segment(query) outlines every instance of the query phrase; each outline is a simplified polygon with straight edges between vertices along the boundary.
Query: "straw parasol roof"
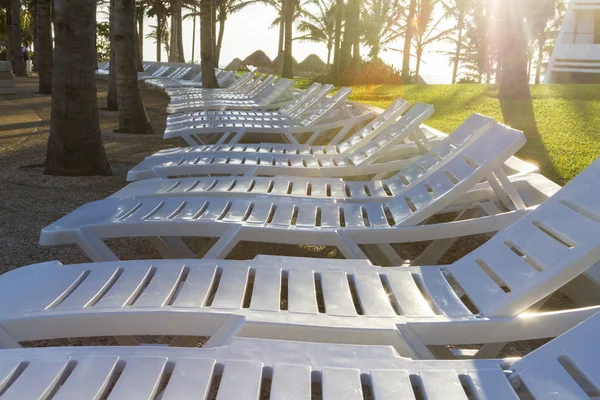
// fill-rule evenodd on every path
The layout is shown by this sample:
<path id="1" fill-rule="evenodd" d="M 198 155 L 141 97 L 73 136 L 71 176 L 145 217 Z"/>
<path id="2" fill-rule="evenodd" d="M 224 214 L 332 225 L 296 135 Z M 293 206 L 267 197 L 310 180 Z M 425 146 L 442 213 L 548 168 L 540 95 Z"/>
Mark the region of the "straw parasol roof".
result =
<path id="1" fill-rule="evenodd" d="M 272 62 L 270 58 L 261 50 L 257 50 L 242 61 L 246 65 L 251 65 L 257 67 L 262 67 L 269 68 Z"/>
<path id="2" fill-rule="evenodd" d="M 272 68 L 277 68 L 277 64 L 279 61 L 279 56 L 277 56 L 273 61 L 271 67 Z M 296 59 L 292 57 L 292 65 L 295 70 L 297 68 L 299 64 L 297 60 Z"/>
<path id="3" fill-rule="evenodd" d="M 311 54 L 304 60 L 298 65 L 298 69 L 302 71 L 313 72 L 327 72 L 327 64 L 323 61 L 315 54 Z"/>
<path id="4" fill-rule="evenodd" d="M 245 66 L 241 59 L 237 58 L 234 58 L 225 68 L 225 69 L 230 70 L 238 70 L 244 67 Z"/>

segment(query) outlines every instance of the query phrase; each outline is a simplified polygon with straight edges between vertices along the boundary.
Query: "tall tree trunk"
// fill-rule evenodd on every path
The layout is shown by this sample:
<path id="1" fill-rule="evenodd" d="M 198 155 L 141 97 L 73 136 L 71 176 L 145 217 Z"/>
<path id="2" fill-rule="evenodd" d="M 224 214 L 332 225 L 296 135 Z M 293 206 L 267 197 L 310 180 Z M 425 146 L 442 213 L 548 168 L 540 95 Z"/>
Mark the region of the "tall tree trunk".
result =
<path id="1" fill-rule="evenodd" d="M 500 75 L 500 80 L 499 97 L 503 99 L 525 99 L 530 97 L 529 83 L 527 79 L 527 45 L 523 19 L 522 18 L 523 13 L 519 12 L 522 6 L 521 0 L 508 0 L 504 11 L 503 26 L 506 28 L 503 35 L 502 51 L 499 58 L 502 59 L 502 69 Z"/>
<path id="2" fill-rule="evenodd" d="M 279 28 L 278 50 L 277 55 L 277 64 L 275 70 L 275 74 L 281 75 L 283 70 L 284 52 L 285 28 L 285 8 L 286 0 L 282 0 L 282 4 L 279 19 L 280 17 Z"/>
<path id="3" fill-rule="evenodd" d="M 180 36 L 178 31 L 179 27 L 177 20 L 178 16 L 178 12 L 181 8 L 181 4 L 179 0 L 171 0 L 171 19 L 170 42 L 170 53 L 168 57 L 168 62 L 177 62 L 179 58 L 179 47 L 178 40 Z"/>
<path id="4" fill-rule="evenodd" d="M 177 39 L 178 45 L 178 62 L 186 63 L 185 62 L 185 57 L 183 39 L 183 15 L 181 5 L 181 3 L 178 12 L 177 23 L 178 41 Z"/>
<path id="5" fill-rule="evenodd" d="M 292 53 L 293 31 L 292 29 L 293 25 L 293 17 L 295 9 L 295 0 L 284 0 L 287 4 L 285 10 L 285 27 L 284 50 L 283 68 L 282 73 L 282 77 L 292 79 L 293 77 L 293 59 Z"/>
<path id="6" fill-rule="evenodd" d="M 52 94 L 52 79 L 53 57 L 53 50 L 51 22 L 51 0 L 37 0 L 36 4 L 37 40 L 38 44 L 35 50 L 37 68 L 39 76 L 39 93 L 44 94 Z"/>
<path id="7" fill-rule="evenodd" d="M 220 15 L 219 20 L 219 28 L 217 42 L 215 58 L 215 63 L 218 67 L 220 60 L 220 56 L 222 45 L 224 34 L 225 24 L 226 20 L 226 16 L 224 16 Z"/>
<path id="8" fill-rule="evenodd" d="M 137 32 L 138 44 L 140 57 L 143 61 L 144 57 L 144 14 L 145 14 L 143 9 L 139 9 L 137 13 L 137 20 L 138 28 Z"/>
<path id="9" fill-rule="evenodd" d="M 111 175 L 111 171 L 102 141 L 99 121 L 95 80 L 95 51 L 94 32 L 96 28 L 96 0 L 54 0 L 54 20 L 56 48 L 55 61 L 53 68 L 53 89 L 50 132 L 45 162 L 45 174 L 78 176 L 91 175 Z"/>
<path id="10" fill-rule="evenodd" d="M 161 62 L 162 48 L 162 19 L 161 15 L 157 15 L 157 19 L 156 38 L 156 56 L 157 62 Z"/>
<path id="11" fill-rule="evenodd" d="M 341 45 L 342 29 L 343 18 L 344 8 L 344 0 L 337 0 L 336 7 L 335 35 L 334 39 L 333 62 L 332 72 L 331 76 L 334 81 L 337 80 L 339 69 L 340 47 Z"/>
<path id="12" fill-rule="evenodd" d="M 6 31 L 6 38 L 7 36 L 6 45 L 6 61 L 11 62 L 14 69 L 14 62 L 13 58 L 14 56 L 11 48 L 12 36 L 13 35 L 12 30 L 12 13 L 11 9 L 12 9 L 10 0 L 5 0 L 5 9 Z"/>
<path id="13" fill-rule="evenodd" d="M 353 28 L 351 23 L 352 21 L 352 16 L 351 16 L 353 8 L 352 5 L 351 0 L 349 0 L 346 6 L 345 19 L 344 31 L 340 47 L 339 66 L 339 72 L 346 72 L 349 67 L 351 57 L 352 47 L 352 40 L 351 42 L 352 32 Z"/>
<path id="14" fill-rule="evenodd" d="M 353 23 L 355 27 L 353 31 L 353 51 L 352 72 L 354 77 L 360 71 L 362 62 L 360 54 L 360 6 L 357 0 L 356 5 L 356 13 L 354 18 Z"/>
<path id="15" fill-rule="evenodd" d="M 543 32 L 542 31 L 538 39 L 538 52 L 536 70 L 535 80 L 535 84 L 538 85 L 541 83 L 541 73 L 543 65 L 543 62 L 544 48 L 546 40 L 545 33 Z"/>
<path id="16" fill-rule="evenodd" d="M 213 61 L 215 64 L 215 68 L 217 65 L 216 61 L 217 47 L 217 27 L 216 29 L 217 23 L 217 0 L 212 0 L 211 13 L 211 23 L 213 46 Z"/>
<path id="17" fill-rule="evenodd" d="M 458 34 L 455 53 L 453 63 L 452 84 L 456 84 L 458 74 L 458 70 L 460 63 L 460 58 L 462 50 L 463 44 L 463 34 L 464 20 L 465 16 L 464 14 L 464 10 L 460 10 L 457 21 L 458 29 Z"/>
<path id="18" fill-rule="evenodd" d="M 136 28 L 135 27 L 135 22 L 134 25 L 134 30 L 135 40 L 136 42 L 134 48 L 136 58 L 136 62 L 137 72 L 144 72 L 143 64 L 142 55 L 140 52 L 139 41 L 139 36 Z"/>
<path id="19" fill-rule="evenodd" d="M 407 29 L 405 37 L 403 52 L 402 75 L 404 83 L 410 83 L 410 54 L 412 38 L 414 33 L 414 18 L 416 10 L 416 0 L 410 0 L 409 11 L 407 21 Z"/>
<path id="20" fill-rule="evenodd" d="M 215 67 L 213 51 L 214 49 L 214 40 L 212 35 L 213 31 L 212 26 L 212 12 L 213 0 L 201 0 L 200 7 L 201 48 L 201 59 L 202 83 L 204 88 L 218 88 L 218 84 L 215 75 Z"/>
<path id="21" fill-rule="evenodd" d="M 134 19 L 135 11 L 135 0 L 115 0 L 115 35 L 117 63 L 117 79 L 119 110 L 119 131 L 125 133 L 148 134 L 154 133 L 150 124 L 143 104 L 139 88 L 138 76 L 136 66 L 136 61 L 130 55 L 134 52 L 137 45 L 135 35 L 135 23 Z"/>
<path id="22" fill-rule="evenodd" d="M 192 63 L 196 62 L 195 61 L 195 57 L 196 37 L 196 17 L 194 14 L 193 19 L 193 25 L 192 44 L 192 56 L 191 54 L 192 59 Z M 197 12 L 196 7 L 194 4 L 193 12 L 195 13 Z"/>
<path id="23" fill-rule="evenodd" d="M 419 79 L 420 69 L 421 60 L 422 56 L 422 50 L 417 50 L 416 53 L 416 62 L 415 73 L 416 81 L 418 81 L 414 83 L 418 83 Z"/>
<path id="24" fill-rule="evenodd" d="M 8 6 L 10 2 L 11 23 L 9 41 L 11 42 L 10 49 L 12 54 L 11 57 L 14 64 L 14 73 L 18 76 L 27 76 L 21 45 L 22 41 L 22 35 L 20 23 L 21 4 L 21 0 L 6 0 Z M 7 31 L 9 28 L 7 25 Z M 8 12 L 8 7 L 7 8 L 7 14 Z"/>
<path id="25" fill-rule="evenodd" d="M 117 59 L 116 50 L 115 27 L 115 15 L 116 11 L 115 4 L 116 0 L 110 0 L 109 7 L 109 30 L 110 52 L 110 58 L 108 82 L 107 97 L 107 109 L 110 111 L 118 111 L 119 109 L 117 83 Z"/>
<path id="26" fill-rule="evenodd" d="M 331 62 L 331 53 L 333 44 L 332 43 L 328 43 L 327 48 L 328 52 L 327 53 L 327 67 L 330 67 Z"/>

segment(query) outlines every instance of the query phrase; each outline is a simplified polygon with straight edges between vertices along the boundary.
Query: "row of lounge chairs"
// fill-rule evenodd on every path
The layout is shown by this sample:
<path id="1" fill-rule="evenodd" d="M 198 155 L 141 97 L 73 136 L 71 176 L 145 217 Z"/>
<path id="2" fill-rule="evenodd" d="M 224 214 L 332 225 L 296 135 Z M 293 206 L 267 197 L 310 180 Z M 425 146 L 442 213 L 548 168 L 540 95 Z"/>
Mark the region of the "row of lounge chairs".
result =
<path id="1" fill-rule="evenodd" d="M 70 265 L 53 262 L 21 267 L 0 276 L 0 346 L 0 395 L 4 398 L 70 398 L 183 399 L 216 395 L 218 399 L 392 399 L 417 398 L 438 399 L 595 398 L 600 393 L 599 352 L 594 342 L 600 327 L 599 305 L 552 311 L 539 311 L 547 298 L 600 262 L 600 159 L 562 188 L 537 173 L 536 168 L 513 157 L 526 142 L 524 134 L 480 115 L 473 115 L 446 137 L 423 124 L 434 111 L 432 106 L 398 101 L 378 115 L 346 101 L 351 89 L 342 88 L 330 98 L 331 86 L 314 84 L 301 94 L 290 89 L 287 80 L 249 75 L 238 78 L 228 89 L 172 88 L 170 111 L 187 110 L 169 115 L 165 138 L 182 137 L 190 146 L 158 151 L 129 171 L 130 184 L 106 199 L 86 204 L 41 231 L 41 245 L 77 244 L 95 263 Z M 242 241 L 335 246 L 347 260 L 260 256 L 250 260 L 227 260 L 230 251 Z M 146 236 L 165 260 L 120 261 L 105 240 Z M 25 341 L 90 336 L 113 336 L 121 346 L 20 348 Z M 460 237 L 475 234 L 492 235 L 485 244 L 449 265 L 434 265 Z M 493 359 L 507 341 L 555 338 L 521 359 Z M 173 335 L 170 347 L 136 346 L 143 335 Z M 405 261 L 397 243 L 430 242 L 420 254 Z M 278 134 L 289 143 L 244 143 L 252 134 L 268 140 Z M 212 237 L 203 250 L 189 244 L 188 237 Z M 263 99 L 262 107 L 247 107 L 258 95 Z M 440 222 L 440 216 L 452 214 L 451 222 Z M 474 350 L 464 345 L 481 344 Z"/>

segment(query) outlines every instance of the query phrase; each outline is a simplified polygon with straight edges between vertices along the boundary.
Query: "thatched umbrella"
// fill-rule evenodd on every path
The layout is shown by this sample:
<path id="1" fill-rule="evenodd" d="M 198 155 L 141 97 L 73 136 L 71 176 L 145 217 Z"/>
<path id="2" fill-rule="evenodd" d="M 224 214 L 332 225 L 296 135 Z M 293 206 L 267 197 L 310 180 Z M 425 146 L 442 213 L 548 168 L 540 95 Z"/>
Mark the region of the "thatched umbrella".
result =
<path id="1" fill-rule="evenodd" d="M 279 56 L 277 56 L 273 61 L 271 65 L 271 68 L 277 68 L 277 64 L 279 61 Z M 295 69 L 297 68 L 299 64 L 297 60 L 296 59 L 292 57 L 292 63 L 293 69 Z"/>
<path id="2" fill-rule="evenodd" d="M 241 59 L 237 58 L 235 58 L 224 68 L 227 70 L 238 70 L 244 68 L 245 66 Z"/>
<path id="3" fill-rule="evenodd" d="M 311 54 L 304 60 L 298 65 L 298 70 L 303 71 L 316 73 L 327 72 L 327 64 L 323 61 L 315 54 Z"/>
<path id="4" fill-rule="evenodd" d="M 272 62 L 270 58 L 261 50 L 257 50 L 242 61 L 246 65 L 251 65 L 257 67 L 270 68 Z"/>

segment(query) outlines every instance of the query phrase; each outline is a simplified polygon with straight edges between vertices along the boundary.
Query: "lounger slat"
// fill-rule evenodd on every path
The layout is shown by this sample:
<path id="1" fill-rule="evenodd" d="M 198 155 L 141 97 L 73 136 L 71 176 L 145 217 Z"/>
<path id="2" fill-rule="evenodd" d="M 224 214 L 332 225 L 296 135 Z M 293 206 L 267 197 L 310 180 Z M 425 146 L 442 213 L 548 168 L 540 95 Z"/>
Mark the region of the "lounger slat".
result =
<path id="1" fill-rule="evenodd" d="M 273 311 L 279 311 L 280 307 L 281 285 L 281 268 L 266 268 L 260 267 L 255 270 L 254 284 L 250 306 L 250 310 Z"/>
<path id="2" fill-rule="evenodd" d="M 334 204 L 328 204 L 320 207 L 321 213 L 321 226 L 329 228 L 337 228 L 340 226 L 339 207 Z"/>
<path id="3" fill-rule="evenodd" d="M 142 287 L 146 278 L 150 276 L 151 271 L 151 267 L 149 266 L 145 268 L 125 269 L 114 284 L 102 297 L 94 306 L 96 308 L 115 308 L 122 307 L 133 301 L 135 296 Z"/>
<path id="4" fill-rule="evenodd" d="M 230 202 L 230 200 L 217 198 L 218 199 L 210 199 L 207 201 L 209 205 L 205 205 L 198 207 L 197 211 L 200 211 L 203 206 L 207 207 L 205 211 L 196 219 L 200 221 L 204 220 L 209 221 L 214 220 L 224 213 L 224 211 Z"/>
<path id="5" fill-rule="evenodd" d="M 327 184 L 326 184 L 322 182 L 315 182 L 311 187 L 311 197 L 315 197 L 322 198 L 327 197 Z"/>
<path id="6" fill-rule="evenodd" d="M 344 211 L 345 224 L 347 228 L 365 228 L 365 222 L 363 216 L 363 212 L 361 204 L 344 204 L 340 206 L 342 206 Z"/>
<path id="7" fill-rule="evenodd" d="M 364 183 L 360 182 L 354 182 L 350 181 L 345 183 L 350 192 L 351 197 L 354 199 L 368 198 L 364 188 Z"/>
<path id="8" fill-rule="evenodd" d="M 469 400 L 456 372 L 451 370 L 449 371 L 424 371 L 420 373 L 424 391 L 427 399 L 430 400 Z"/>
<path id="9" fill-rule="evenodd" d="M 96 298 L 99 294 L 106 286 L 109 281 L 114 277 L 118 270 L 118 267 L 107 267 L 108 268 L 98 269 L 93 269 L 82 283 L 67 297 L 59 304 L 56 307 L 57 310 L 80 309 L 86 306 L 92 299 Z"/>
<path id="10" fill-rule="evenodd" d="M 295 179 L 291 180 L 292 189 L 290 194 L 296 196 L 306 196 L 308 188 L 307 189 L 308 183 L 306 179 L 300 179 L 302 178 L 298 179 Z"/>
<path id="11" fill-rule="evenodd" d="M 203 307 L 205 303 L 208 292 L 212 284 L 216 271 L 216 266 L 211 267 L 207 265 L 205 266 L 191 268 L 186 279 L 178 293 L 176 293 L 172 303 L 172 307 L 195 308 Z"/>
<path id="12" fill-rule="evenodd" d="M 8 358 L 2 357 L 0 360 L 0 391 L 3 391 L 10 378 L 11 378 L 23 361 L 19 357 L 13 358 Z"/>
<path id="13" fill-rule="evenodd" d="M 209 359 L 182 358 L 176 363 L 175 367 L 163 396 L 161 400 L 192 400 L 205 398 L 208 394 L 215 364 L 215 360 Z"/>
<path id="14" fill-rule="evenodd" d="M 420 271 L 420 275 L 423 282 L 424 289 L 445 316 L 470 316 L 472 314 L 451 288 L 440 269 L 435 267 L 423 268 Z"/>
<path id="15" fill-rule="evenodd" d="M 381 282 L 380 275 L 376 272 L 354 272 L 355 279 L 354 280 L 361 306 L 365 315 L 369 317 L 392 317 L 396 316 Z"/>
<path id="16" fill-rule="evenodd" d="M 314 275 L 313 271 L 302 269 L 295 269 L 288 272 L 288 283 L 287 287 L 288 295 L 288 311 L 296 313 L 317 314 L 318 312 L 316 297 Z"/>
<path id="17" fill-rule="evenodd" d="M 254 178 L 253 182 L 254 186 L 250 189 L 249 187 L 248 190 L 251 193 L 261 194 L 265 194 L 267 193 L 270 186 L 273 181 L 271 179 L 265 178 Z"/>
<path id="18" fill-rule="evenodd" d="M 308 365 L 276 364 L 273 369 L 273 376 L 271 389 L 270 400 L 307 400 L 311 398 L 311 370 Z"/>
<path id="19" fill-rule="evenodd" d="M 234 309 L 238 309 L 241 307 L 245 292 L 248 278 L 249 267 L 235 266 L 236 267 L 224 269 L 222 273 L 218 288 L 213 301 L 211 307 L 215 308 Z"/>
<path id="20" fill-rule="evenodd" d="M 345 188 L 347 183 L 340 181 L 339 182 L 331 183 L 330 186 L 331 196 L 334 197 L 344 197 L 346 196 L 346 192 Z"/>
<path id="21" fill-rule="evenodd" d="M 289 226 L 292 220 L 293 213 L 296 206 L 288 203 L 282 204 L 277 204 L 273 218 L 271 224 L 274 225 L 285 226 Z"/>
<path id="22" fill-rule="evenodd" d="M 436 195 L 439 196 L 449 192 L 455 186 L 454 183 L 449 180 L 447 176 L 440 171 L 438 171 L 433 173 L 424 180 L 423 183 L 429 185 Z"/>
<path id="23" fill-rule="evenodd" d="M 315 227 L 316 221 L 317 207 L 313 206 L 305 205 L 300 205 L 298 208 L 298 215 L 296 223 L 296 226 L 305 227 Z"/>
<path id="24" fill-rule="evenodd" d="M 406 193 L 406 197 L 409 197 L 412 202 L 418 211 L 422 209 L 430 203 L 433 199 L 432 197 L 426 189 L 423 184 L 417 184 L 410 188 Z"/>
<path id="25" fill-rule="evenodd" d="M 384 274 L 389 283 L 390 289 L 394 298 L 402 313 L 409 317 L 426 317 L 435 315 L 428 303 L 424 298 L 414 280 L 410 271 L 391 271 Z"/>
<path id="26" fill-rule="evenodd" d="M 453 160 L 456 161 L 447 163 L 444 167 L 444 170 L 450 172 L 454 178 L 461 182 L 472 174 L 475 168 L 458 156 Z"/>
<path id="27" fill-rule="evenodd" d="M 554 268 L 554 266 L 559 265 L 570 256 L 569 248 L 552 238 L 532 224 L 522 224 L 519 231 L 519 236 L 514 240 L 518 250 L 523 253 L 529 258 L 540 264 L 539 267 L 543 269 Z"/>
<path id="28" fill-rule="evenodd" d="M 183 190 L 184 194 L 200 193 L 204 192 L 216 182 L 214 181 L 220 181 L 211 177 L 210 179 L 192 179 L 186 180 L 186 184 L 180 186 L 184 186 Z"/>
<path id="29" fill-rule="evenodd" d="M 374 397 L 378 400 L 395 400 L 399 399 L 408 400 L 415 400 L 414 390 L 413 389 L 409 374 L 407 371 L 397 370 L 371 370 L 372 388 Z"/>
<path id="30" fill-rule="evenodd" d="M 497 283 L 479 267 L 474 260 L 460 260 L 452 265 L 451 272 L 453 277 L 461 287 L 469 299 L 479 307 L 501 300 L 505 293 Z"/>
<path id="31" fill-rule="evenodd" d="M 575 343 L 571 343 L 568 349 L 562 349 L 564 354 L 571 364 L 585 375 L 585 379 L 589 381 L 596 389 L 600 389 L 600 375 L 596 372 L 600 370 L 600 360 L 596 357 L 590 356 L 589 350 L 586 346 L 582 346 Z"/>
<path id="32" fill-rule="evenodd" d="M 149 357 L 133 356 L 127 363 L 122 373 L 110 394 L 109 400 L 146 400 L 152 398 L 157 394 L 158 387 L 161 381 L 167 361 L 167 357 Z"/>
<path id="33" fill-rule="evenodd" d="M 273 179 L 274 184 L 270 193 L 276 195 L 284 195 L 288 194 L 290 184 L 288 180 L 278 179 Z"/>
<path id="34" fill-rule="evenodd" d="M 339 316 L 355 316 L 357 315 L 350 292 L 346 273 L 341 271 L 325 271 L 320 274 L 326 312 L 328 315 Z"/>
<path id="35" fill-rule="evenodd" d="M 234 184 L 231 187 L 228 191 L 230 192 L 239 193 L 245 193 L 249 191 L 253 184 L 255 184 L 256 180 L 254 177 L 236 177 Z"/>
<path id="36" fill-rule="evenodd" d="M 154 221 L 164 221 L 170 216 L 179 214 L 180 210 L 187 205 L 187 201 L 173 200 L 170 201 L 165 201 L 162 206 L 158 207 L 156 211 L 152 211 L 149 216 L 145 217 L 144 216 L 144 220 L 149 222 Z"/>
<path id="37" fill-rule="evenodd" d="M 235 187 L 237 187 L 236 178 L 238 177 L 218 177 L 216 185 L 213 186 L 210 191 L 213 192 L 218 192 L 218 193 L 227 191 L 236 183 Z"/>
<path id="38" fill-rule="evenodd" d="M 538 221 L 542 226 L 569 243 L 576 246 L 580 244 L 588 242 L 590 236 L 600 236 L 600 223 L 586 217 L 570 208 L 560 204 L 560 212 L 545 215 L 543 220 Z"/>
<path id="39" fill-rule="evenodd" d="M 322 399 L 363 400 L 362 387 L 360 377 L 360 371 L 357 369 L 325 368 L 322 371 Z"/>
<path id="40" fill-rule="evenodd" d="M 472 384 L 471 388 L 476 395 L 477 398 L 484 398 L 487 400 L 516 400 L 520 397 L 517 396 L 508 379 L 505 372 L 499 368 L 496 370 L 472 370 L 467 372 Z"/>
<path id="41" fill-rule="evenodd" d="M 223 374 L 217 396 L 217 400 L 226 400 L 230 399 L 243 400 L 255 400 L 259 397 L 262 380 L 262 376 L 263 364 L 259 362 L 245 361 L 228 361 L 225 365 Z"/>
<path id="42" fill-rule="evenodd" d="M 384 181 L 378 180 L 376 181 L 369 181 L 365 184 L 369 190 L 371 194 L 371 197 L 382 197 L 384 198 L 389 196 L 385 190 L 383 186 L 384 185 Z"/>
<path id="43" fill-rule="evenodd" d="M 381 204 L 376 204 L 365 204 L 364 208 L 368 217 L 369 222 L 370 226 L 375 227 L 382 227 L 386 228 L 390 226 L 388 222 L 387 218 Z"/>
<path id="44" fill-rule="evenodd" d="M 565 369 L 555 360 L 546 360 L 546 363 L 536 363 L 535 368 L 525 369 L 519 373 L 519 378 L 527 388 L 534 398 L 544 399 L 553 397 L 553 393 L 561 393 L 561 396 L 566 399 L 586 399 L 590 398 Z"/>
<path id="45" fill-rule="evenodd" d="M 204 209 L 205 205 L 207 202 L 206 200 L 189 198 L 189 200 L 183 203 L 181 208 L 177 209 L 176 212 L 171 215 L 169 219 L 176 221 L 188 221 L 192 220 L 197 217 L 200 211 Z"/>
<path id="46" fill-rule="evenodd" d="M 78 362 L 73 371 L 57 393 L 52 400 L 89 399 L 98 399 L 109 384 L 111 376 L 119 360 L 117 356 L 93 356 Z"/>
<path id="47" fill-rule="evenodd" d="M 495 273 L 502 282 L 497 283 L 504 284 L 512 290 L 514 290 L 531 285 L 533 279 L 539 276 L 540 272 L 535 269 L 522 258 L 507 248 L 490 255 L 489 257 L 482 257 L 482 261 Z"/>
<path id="48" fill-rule="evenodd" d="M 272 208 L 274 204 L 266 203 L 254 203 L 253 208 L 249 216 L 246 221 L 247 223 L 252 224 L 262 224 L 266 223 Z"/>
<path id="49" fill-rule="evenodd" d="M 185 266 L 181 265 L 180 267 L 172 266 L 172 268 L 158 268 L 148 286 L 144 290 L 134 304 L 137 307 L 162 307 L 174 292 L 179 281 L 184 271 Z"/>
<path id="50" fill-rule="evenodd" d="M 52 391 L 67 368 L 70 360 L 67 356 L 49 359 L 37 359 L 31 362 L 19 376 L 16 380 L 2 395 L 2 400 L 42 399 L 47 397 Z"/>
<path id="51" fill-rule="evenodd" d="M 401 226 L 406 219 L 412 216 L 412 212 L 407 204 L 403 198 L 393 198 L 388 204 L 391 213 L 396 225 Z"/>
<path id="52" fill-rule="evenodd" d="M 241 221 L 246 214 L 251 204 L 251 201 L 245 201 L 241 199 L 237 199 L 236 201 L 232 202 L 231 206 L 227 212 L 227 213 L 222 219 L 222 221 L 229 222 L 237 222 Z"/>

